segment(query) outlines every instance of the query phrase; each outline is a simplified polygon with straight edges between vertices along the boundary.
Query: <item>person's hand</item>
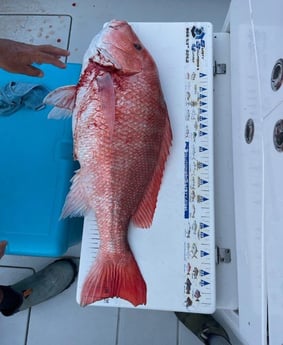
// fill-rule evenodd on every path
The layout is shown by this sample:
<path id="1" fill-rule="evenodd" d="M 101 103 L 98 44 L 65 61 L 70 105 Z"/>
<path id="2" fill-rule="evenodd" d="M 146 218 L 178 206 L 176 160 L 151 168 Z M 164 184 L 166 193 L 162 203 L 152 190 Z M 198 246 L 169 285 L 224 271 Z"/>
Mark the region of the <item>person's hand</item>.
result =
<path id="1" fill-rule="evenodd" d="M 0 241 L 0 260 L 4 254 L 7 243 L 7 241 Z"/>
<path id="2" fill-rule="evenodd" d="M 50 45 L 37 45 L 27 44 L 11 40 L 5 39 L 0 39 L 0 68 L 2 68 L 9 72 L 23 74 L 40 77 L 43 76 L 43 72 L 38 68 L 32 65 L 35 64 L 41 64 L 45 63 L 47 64 L 51 64 L 60 68 L 65 68 L 66 66 L 60 59 L 61 57 L 65 57 L 69 55 L 69 51 Z"/>

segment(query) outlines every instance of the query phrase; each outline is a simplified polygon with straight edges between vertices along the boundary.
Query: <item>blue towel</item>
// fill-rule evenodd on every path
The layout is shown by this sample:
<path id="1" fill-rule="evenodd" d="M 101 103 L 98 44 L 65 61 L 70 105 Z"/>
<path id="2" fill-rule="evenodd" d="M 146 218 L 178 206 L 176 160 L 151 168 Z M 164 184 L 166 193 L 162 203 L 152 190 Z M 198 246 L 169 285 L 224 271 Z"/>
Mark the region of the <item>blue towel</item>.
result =
<path id="1" fill-rule="evenodd" d="M 15 112 L 24 106 L 33 110 L 39 110 L 45 107 L 43 103 L 43 98 L 50 92 L 47 88 L 41 85 L 37 84 L 33 84 L 20 82 L 16 82 L 12 81 L 0 89 L 0 115 L 9 115 Z"/>

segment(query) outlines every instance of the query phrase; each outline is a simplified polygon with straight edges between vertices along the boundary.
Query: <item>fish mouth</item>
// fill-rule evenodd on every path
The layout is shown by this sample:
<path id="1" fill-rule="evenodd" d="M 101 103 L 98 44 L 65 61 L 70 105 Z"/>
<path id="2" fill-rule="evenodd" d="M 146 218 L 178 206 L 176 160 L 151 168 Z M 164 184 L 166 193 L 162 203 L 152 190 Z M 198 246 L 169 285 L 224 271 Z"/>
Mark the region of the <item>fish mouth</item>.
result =
<path id="1" fill-rule="evenodd" d="M 121 28 L 123 26 L 124 26 L 128 25 L 126 21 L 113 20 L 111 21 L 107 23 L 106 23 L 105 27 L 108 27 L 112 29 L 117 30 Z"/>
<path id="2" fill-rule="evenodd" d="M 121 70 L 121 66 L 118 62 L 106 49 L 99 47 L 97 47 L 97 54 L 91 59 L 95 62 L 102 66 L 109 67 L 111 67 L 116 70 Z"/>
<path id="3" fill-rule="evenodd" d="M 136 74 L 140 72 L 142 68 L 140 61 L 135 60 L 123 45 L 125 42 L 131 46 L 131 44 L 127 40 L 127 34 L 125 38 L 125 34 L 120 38 L 119 32 L 117 33 L 123 26 L 129 26 L 125 21 L 120 21 L 114 20 L 109 22 L 104 25 L 103 30 L 94 37 L 89 47 L 84 56 L 83 70 L 85 69 L 89 61 L 91 61 L 102 67 L 100 68 L 106 68 L 112 70 L 113 72 L 117 71 L 121 74 L 128 75 L 132 75 Z"/>

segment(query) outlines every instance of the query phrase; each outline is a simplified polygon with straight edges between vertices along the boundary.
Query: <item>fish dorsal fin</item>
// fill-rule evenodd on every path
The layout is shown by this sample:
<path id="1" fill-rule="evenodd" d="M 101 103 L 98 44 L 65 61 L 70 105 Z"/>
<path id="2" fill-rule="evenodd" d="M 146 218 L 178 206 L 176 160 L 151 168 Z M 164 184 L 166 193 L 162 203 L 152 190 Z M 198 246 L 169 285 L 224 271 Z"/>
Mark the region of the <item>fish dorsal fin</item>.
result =
<path id="1" fill-rule="evenodd" d="M 108 125 L 109 131 L 109 136 L 111 140 L 112 138 L 114 129 L 115 117 L 115 94 L 113 82 L 112 78 L 110 73 L 105 73 L 102 75 L 97 77 L 98 92 L 100 99 L 101 97 L 102 113 L 105 120 Z"/>
<path id="2" fill-rule="evenodd" d="M 158 193 L 160 189 L 161 182 L 167 158 L 172 141 L 172 134 L 170 125 L 169 118 L 167 117 L 165 126 L 164 135 L 161 147 L 159 158 L 151 181 L 148 186 L 144 195 L 135 213 L 132 218 L 133 223 L 138 227 L 144 228 L 148 228 L 151 226 L 156 206 Z"/>
<path id="3" fill-rule="evenodd" d="M 74 108 L 76 96 L 76 88 L 75 84 L 70 86 L 64 86 L 56 89 L 52 91 L 45 97 L 44 102 L 46 104 L 55 106 L 53 110 L 49 113 L 48 118 L 57 119 L 61 118 L 65 118 L 71 116 Z"/>

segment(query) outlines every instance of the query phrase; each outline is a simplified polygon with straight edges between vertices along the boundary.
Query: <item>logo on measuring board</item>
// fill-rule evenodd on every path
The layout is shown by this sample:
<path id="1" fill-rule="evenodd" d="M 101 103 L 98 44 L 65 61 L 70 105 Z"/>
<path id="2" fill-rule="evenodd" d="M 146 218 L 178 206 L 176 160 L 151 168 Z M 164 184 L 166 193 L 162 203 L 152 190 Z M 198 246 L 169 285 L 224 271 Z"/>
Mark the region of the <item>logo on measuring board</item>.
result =
<path id="1" fill-rule="evenodd" d="M 204 48 L 205 46 L 205 40 L 203 39 L 205 35 L 204 27 L 200 26 L 202 27 L 193 26 L 191 30 L 192 37 L 195 39 L 195 43 L 191 45 L 193 46 L 190 48 L 194 51 L 198 50 L 196 49 Z"/>
<path id="2" fill-rule="evenodd" d="M 203 39 L 203 38 L 205 35 L 204 27 L 200 26 L 202 27 L 193 26 L 191 30 L 191 32 L 192 36 L 196 39 Z"/>

